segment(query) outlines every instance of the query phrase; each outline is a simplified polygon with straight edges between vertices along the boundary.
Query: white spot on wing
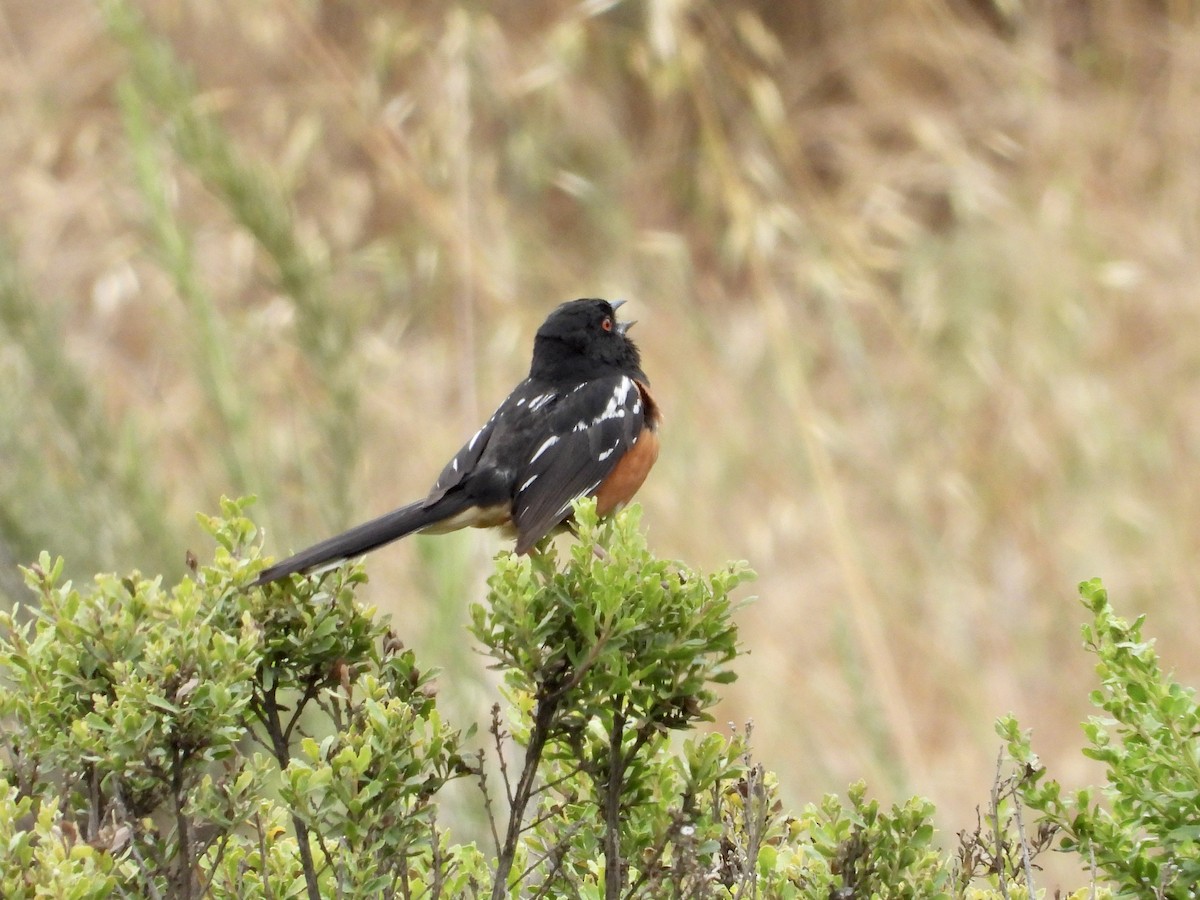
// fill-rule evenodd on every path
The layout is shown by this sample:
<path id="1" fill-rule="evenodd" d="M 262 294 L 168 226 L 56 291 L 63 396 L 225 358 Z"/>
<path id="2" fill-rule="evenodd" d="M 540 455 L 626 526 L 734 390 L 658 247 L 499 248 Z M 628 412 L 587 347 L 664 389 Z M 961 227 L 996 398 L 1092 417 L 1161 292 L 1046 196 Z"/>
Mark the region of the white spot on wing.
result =
<path id="1" fill-rule="evenodd" d="M 627 413 L 625 405 L 630 391 L 633 387 L 633 380 L 626 376 L 616 386 L 603 411 L 590 421 L 581 420 L 571 429 L 575 432 L 583 431 L 589 428 L 594 427 L 609 419 L 623 418 Z M 634 400 L 633 410 L 636 414 L 640 409 L 640 394 Z"/>
<path id="2" fill-rule="evenodd" d="M 555 394 L 551 393 L 545 393 L 531 399 L 529 403 L 529 409 L 535 412 L 555 397 Z"/>
<path id="3" fill-rule="evenodd" d="M 540 455 L 556 443 L 557 443 L 559 439 L 558 435 L 553 435 L 543 443 L 531 457 L 530 462 L 536 461 Z"/>
<path id="4" fill-rule="evenodd" d="M 518 489 L 518 492 L 522 492 L 526 490 L 530 485 L 534 483 L 539 476 L 536 474 L 527 479 Z"/>
<path id="5" fill-rule="evenodd" d="M 468 450 L 473 450 L 478 440 L 482 434 L 484 429 L 482 428 L 474 434 L 471 439 L 468 445 Z"/>
<path id="6" fill-rule="evenodd" d="M 633 385 L 632 380 L 626 376 L 618 383 L 603 412 L 592 422 L 593 426 L 609 419 L 622 417 L 627 413 L 624 406 L 629 392 Z"/>

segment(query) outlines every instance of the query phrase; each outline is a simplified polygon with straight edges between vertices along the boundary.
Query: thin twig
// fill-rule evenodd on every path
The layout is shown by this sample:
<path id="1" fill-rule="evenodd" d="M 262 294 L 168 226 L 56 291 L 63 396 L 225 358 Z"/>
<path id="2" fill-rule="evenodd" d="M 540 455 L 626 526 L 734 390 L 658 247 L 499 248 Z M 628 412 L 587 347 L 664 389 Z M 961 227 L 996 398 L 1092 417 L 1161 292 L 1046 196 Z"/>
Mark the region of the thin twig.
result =
<path id="1" fill-rule="evenodd" d="M 632 764 L 641 750 L 658 732 L 652 723 L 645 724 L 636 732 L 636 736 L 628 751 L 623 754 L 622 763 L 622 767 L 625 768 Z"/>
<path id="2" fill-rule="evenodd" d="M 283 733 L 284 742 L 290 744 L 293 731 L 297 725 L 307 705 L 317 694 L 323 681 L 319 673 L 314 670 L 310 676 L 304 692 L 300 699 L 296 704 L 292 715 Z"/>
<path id="3" fill-rule="evenodd" d="M 619 900 L 622 884 L 622 871 L 620 851 L 621 821 L 621 798 L 626 767 L 626 761 L 621 748 L 625 734 L 626 714 L 624 695 L 614 697 L 614 712 L 609 737 L 609 764 L 605 789 L 604 817 L 605 891 L 606 900 Z"/>
<path id="4" fill-rule="evenodd" d="M 1024 829 L 1021 804 L 1014 788 L 1010 793 L 1014 806 L 1014 816 L 1022 850 L 1022 860 L 1025 874 L 1027 890 L 1030 897 L 1035 896 L 1035 888 L 1033 875 L 1032 852 Z"/>
<path id="5" fill-rule="evenodd" d="M 612 626 L 608 626 L 597 638 L 596 643 L 592 646 L 584 660 L 578 665 L 569 681 L 557 689 L 550 697 L 556 701 L 560 699 L 579 685 L 588 671 L 596 662 L 611 636 L 612 632 Z"/>
<path id="6" fill-rule="evenodd" d="M 99 831 L 101 814 L 100 809 L 101 802 L 100 779 L 94 764 L 89 763 L 86 767 L 89 795 L 88 831 L 87 838 L 95 841 Z"/>
<path id="7" fill-rule="evenodd" d="M 998 755 L 996 772 L 990 794 L 990 809 L 996 846 L 995 853 L 995 867 L 998 878 L 998 888 L 1004 900 L 1009 900 L 1005 870 L 1005 855 L 1004 840 L 999 815 L 1001 774 L 1003 762 L 1003 748 Z"/>
<path id="8" fill-rule="evenodd" d="M 491 797 L 487 785 L 487 775 L 485 769 L 485 758 L 482 749 L 476 754 L 479 761 L 478 768 L 478 782 L 483 798 L 484 806 L 497 856 L 500 852 L 500 840 Z"/>
<path id="9" fill-rule="evenodd" d="M 625 895 L 625 900 L 632 900 L 637 896 L 638 892 L 650 879 L 659 866 L 668 846 L 672 844 L 672 840 L 677 834 L 685 819 L 681 810 L 673 814 L 673 821 L 653 850 L 650 856 L 640 868 L 639 876 L 630 885 Z"/>
<path id="10" fill-rule="evenodd" d="M 210 889 L 222 861 L 231 836 L 230 832 L 226 831 L 220 835 L 217 852 L 210 867 L 209 875 L 199 893 L 199 897 L 206 897 L 210 896 Z"/>
<path id="11" fill-rule="evenodd" d="M 766 807 L 766 800 L 762 785 L 763 779 L 762 766 L 752 765 L 748 767 L 746 778 L 746 795 L 743 807 L 743 820 L 747 835 L 746 861 L 734 900 L 741 900 L 748 887 L 751 892 L 750 896 L 756 896 L 757 878 L 757 859 L 763 833 L 765 829 Z M 756 802 L 761 791 L 763 795 L 761 805 Z"/>
<path id="12" fill-rule="evenodd" d="M 152 900 L 162 900 L 162 895 L 158 890 L 149 872 L 149 866 L 138 848 L 139 828 L 138 821 L 131 816 L 128 806 L 124 800 L 119 780 L 115 784 L 113 791 L 114 804 L 119 808 L 122 820 L 128 823 L 132 830 L 130 841 L 130 848 L 131 854 L 141 869 L 147 873 L 143 886 Z M 163 869 L 161 862 L 158 867 L 159 872 Z"/>
<path id="13" fill-rule="evenodd" d="M 409 875 L 408 854 L 404 853 L 400 861 L 399 868 L 401 884 L 404 898 L 412 899 L 412 889 Z"/>
<path id="14" fill-rule="evenodd" d="M 528 865 L 514 882 L 520 884 L 546 860 L 553 858 L 555 862 L 543 880 L 540 888 L 531 900 L 544 896 L 554 876 L 561 867 L 566 853 L 569 848 L 569 841 L 582 827 L 584 822 L 580 820 L 571 824 L 561 835 L 555 845 Z"/>
<path id="15" fill-rule="evenodd" d="M 541 825 L 559 815 L 563 812 L 563 808 L 560 804 L 556 804 L 543 813 L 536 816 L 523 826 L 522 832 L 532 831 L 537 829 Z"/>
<path id="16" fill-rule="evenodd" d="M 252 729 L 248 729 L 248 735 L 251 741 L 259 746 L 274 756 L 274 749 L 272 745 L 265 740 L 256 732 Z M 261 723 L 265 724 L 265 720 L 259 711 L 255 709 L 254 714 Z"/>
<path id="17" fill-rule="evenodd" d="M 191 900 L 193 884 L 192 871 L 192 851 L 189 821 L 185 813 L 185 796 L 183 783 L 185 771 L 183 754 L 179 747 L 172 747 L 172 766 L 171 791 L 176 823 L 177 842 L 179 858 L 177 862 L 179 896 L 184 900 Z"/>
<path id="18" fill-rule="evenodd" d="M 525 756 L 522 772 L 514 792 L 504 844 L 498 858 L 492 893 L 492 900 L 503 900 L 511 886 L 508 882 L 522 828 L 525 811 L 531 796 L 544 749 L 550 735 L 550 730 L 562 696 L 561 691 L 538 699 Z"/>
<path id="19" fill-rule="evenodd" d="M 434 900 L 441 897 L 443 885 L 443 875 L 442 868 L 443 860 L 440 845 L 440 838 L 436 823 L 436 806 L 430 806 L 430 825 L 432 862 L 432 877 L 430 887 L 430 897 Z"/>
<path id="20" fill-rule="evenodd" d="M 500 703 L 494 703 L 492 709 L 492 721 L 489 731 L 493 735 L 500 769 L 505 789 L 506 798 L 510 807 L 513 803 L 513 791 L 503 750 L 503 743 L 504 733 L 500 717 Z"/>
<path id="21" fill-rule="evenodd" d="M 267 852 L 265 832 L 262 826 L 261 814 L 256 810 L 254 820 L 258 837 L 261 871 L 264 895 L 269 900 L 273 900 L 274 896 L 268 875 L 269 869 L 267 858 Z"/>
<path id="22" fill-rule="evenodd" d="M 273 753 L 281 770 L 287 768 L 290 761 L 289 745 L 281 721 L 277 699 L 277 686 L 262 691 L 262 711 L 264 715 L 264 725 L 271 740 Z M 309 830 L 297 811 L 292 811 L 291 816 L 293 827 L 295 833 L 309 900 L 322 900 L 311 848 L 309 844 Z"/>
<path id="23" fill-rule="evenodd" d="M 325 861 L 326 867 L 335 872 L 335 884 L 339 885 L 338 890 L 339 896 L 341 893 L 338 860 L 342 858 L 342 855 L 337 855 L 331 850 L 329 845 L 320 833 L 315 833 L 314 837 Z"/>
<path id="24" fill-rule="evenodd" d="M 545 793 L 574 778 L 581 773 L 585 772 L 586 768 L 586 764 L 580 764 L 555 779 L 548 781 L 538 786 L 534 792 L 534 796 Z"/>

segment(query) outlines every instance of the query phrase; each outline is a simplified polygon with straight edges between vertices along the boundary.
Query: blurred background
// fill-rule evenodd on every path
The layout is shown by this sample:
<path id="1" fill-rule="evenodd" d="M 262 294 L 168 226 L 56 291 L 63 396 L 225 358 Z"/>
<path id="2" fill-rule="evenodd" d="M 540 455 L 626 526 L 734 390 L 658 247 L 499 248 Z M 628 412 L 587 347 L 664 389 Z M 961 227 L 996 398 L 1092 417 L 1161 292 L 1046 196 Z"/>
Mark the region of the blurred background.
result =
<path id="1" fill-rule="evenodd" d="M 425 493 L 443 463 L 525 373 L 534 330 L 554 304 L 579 296 L 623 297 L 667 421 L 661 461 L 639 496 L 652 548 L 701 569 L 745 558 L 761 575 L 741 619 L 747 656 L 713 727 L 753 720 L 757 751 L 796 805 L 862 777 L 886 800 L 917 792 L 936 800 L 947 833 L 973 825 L 996 768 L 995 716 L 1015 710 L 1053 773 L 1069 785 L 1098 777 L 1077 751 L 1095 677 L 1080 644 L 1076 582 L 1100 575 L 1126 614 L 1146 613 L 1168 668 L 1197 681 L 1200 398 L 1200 26 L 1195 3 L 1085 0 L 831 0 L 808 3 L 689 0 L 453 3 L 290 0 L 2 0 L 0 25 L 0 590 L 22 598 L 11 563 L 60 552 L 77 582 L 104 568 L 183 576 L 185 549 L 212 552 L 193 515 L 216 511 L 220 495 L 257 494 L 266 552 L 278 555 Z M 499 538 L 473 533 L 407 541 L 371 556 L 369 595 L 440 677 L 460 722 L 483 721 L 495 691 L 463 631 L 467 603 L 479 599 Z"/>

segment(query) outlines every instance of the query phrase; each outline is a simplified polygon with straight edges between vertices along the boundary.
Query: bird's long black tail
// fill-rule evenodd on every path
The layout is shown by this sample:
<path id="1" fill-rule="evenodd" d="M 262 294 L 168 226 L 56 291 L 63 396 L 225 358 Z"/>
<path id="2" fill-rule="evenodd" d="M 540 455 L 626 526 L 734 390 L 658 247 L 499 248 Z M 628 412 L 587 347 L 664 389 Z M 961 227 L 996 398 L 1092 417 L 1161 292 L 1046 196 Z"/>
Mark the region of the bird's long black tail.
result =
<path id="1" fill-rule="evenodd" d="M 427 507 L 422 500 L 411 503 L 318 543 L 265 569 L 251 585 L 259 586 L 298 572 L 302 572 L 355 558 L 381 546 L 444 521 L 466 509 L 471 504 L 460 496 L 444 497 Z"/>

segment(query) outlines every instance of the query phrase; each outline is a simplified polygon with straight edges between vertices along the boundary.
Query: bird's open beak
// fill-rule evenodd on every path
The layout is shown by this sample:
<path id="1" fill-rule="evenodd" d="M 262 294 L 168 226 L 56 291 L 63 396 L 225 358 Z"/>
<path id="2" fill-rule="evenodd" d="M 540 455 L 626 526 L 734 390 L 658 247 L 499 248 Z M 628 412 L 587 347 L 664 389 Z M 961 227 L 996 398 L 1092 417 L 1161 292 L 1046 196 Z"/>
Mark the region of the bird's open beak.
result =
<path id="1" fill-rule="evenodd" d="M 636 324 L 636 320 L 632 320 L 627 322 L 619 323 L 616 330 L 621 336 L 625 335 L 629 328 Z M 627 302 L 623 299 L 619 299 L 611 302 L 610 305 L 614 312 Z"/>

